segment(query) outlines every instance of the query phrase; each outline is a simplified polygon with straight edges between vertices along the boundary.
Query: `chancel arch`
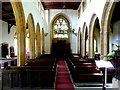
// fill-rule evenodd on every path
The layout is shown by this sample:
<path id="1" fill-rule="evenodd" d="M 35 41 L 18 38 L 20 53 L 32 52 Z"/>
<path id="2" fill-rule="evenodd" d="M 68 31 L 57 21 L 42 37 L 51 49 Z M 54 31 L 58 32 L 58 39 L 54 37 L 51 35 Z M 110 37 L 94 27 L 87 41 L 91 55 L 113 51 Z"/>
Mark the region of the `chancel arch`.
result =
<path id="1" fill-rule="evenodd" d="M 18 66 L 22 66 L 25 65 L 26 59 L 26 48 L 25 45 L 26 47 L 25 42 L 25 33 L 26 31 L 25 26 L 26 28 L 25 21 L 25 17 L 23 7 L 21 1 L 21 0 L 18 2 L 15 1 L 17 0 L 10 0 L 13 10 L 15 18 L 16 23 L 16 27 L 17 41 L 18 45 L 17 43 L 18 47 L 18 57 L 17 64 Z"/>
<path id="2" fill-rule="evenodd" d="M 88 54 L 89 58 L 94 58 L 95 56 L 95 54 L 100 54 L 100 46 L 101 48 L 100 43 L 100 26 L 98 16 L 97 18 L 96 14 L 93 14 L 93 15 L 90 22 L 89 31 L 89 56 Z"/>
<path id="3" fill-rule="evenodd" d="M 71 26 L 69 21 L 66 17 L 62 15 L 59 15 L 55 18 L 54 19 L 52 23 L 52 34 L 51 32 L 52 40 L 52 49 L 51 53 L 60 54 L 60 53 L 65 54 L 66 53 L 70 53 L 70 49 L 71 35 Z"/>
<path id="4" fill-rule="evenodd" d="M 70 24 L 72 27 L 72 22 L 69 16 L 64 13 L 58 13 L 58 14 L 54 16 L 51 22 L 50 29 L 51 27 L 50 31 L 51 29 L 50 33 L 50 37 L 51 45 L 51 51 L 52 53 L 52 48 L 53 36 L 53 24 L 55 20 L 56 19 L 60 16 L 63 16 Z M 70 41 L 71 43 L 71 38 Z"/>
<path id="5" fill-rule="evenodd" d="M 36 28 L 36 57 L 41 55 L 41 38 L 40 31 L 40 27 L 39 23 L 37 23 Z"/>
<path id="6" fill-rule="evenodd" d="M 30 48 L 30 58 L 33 59 L 35 58 L 35 29 L 34 22 L 33 15 L 30 13 L 27 20 L 28 24 L 28 30 L 29 34 Z"/>

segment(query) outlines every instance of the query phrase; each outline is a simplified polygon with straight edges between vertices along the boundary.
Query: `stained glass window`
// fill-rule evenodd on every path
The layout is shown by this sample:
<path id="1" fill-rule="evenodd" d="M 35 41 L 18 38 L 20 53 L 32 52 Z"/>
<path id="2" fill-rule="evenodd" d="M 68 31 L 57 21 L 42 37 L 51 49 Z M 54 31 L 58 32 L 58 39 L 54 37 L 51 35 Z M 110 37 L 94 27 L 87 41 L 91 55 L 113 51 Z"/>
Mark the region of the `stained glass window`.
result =
<path id="1" fill-rule="evenodd" d="M 68 38 L 68 32 L 67 32 L 69 28 L 67 27 L 69 26 L 67 21 L 63 18 L 61 18 L 57 19 L 54 23 L 53 28 L 54 29 L 53 32 L 54 30 L 53 34 L 54 32 L 54 37 L 52 38 Z"/>

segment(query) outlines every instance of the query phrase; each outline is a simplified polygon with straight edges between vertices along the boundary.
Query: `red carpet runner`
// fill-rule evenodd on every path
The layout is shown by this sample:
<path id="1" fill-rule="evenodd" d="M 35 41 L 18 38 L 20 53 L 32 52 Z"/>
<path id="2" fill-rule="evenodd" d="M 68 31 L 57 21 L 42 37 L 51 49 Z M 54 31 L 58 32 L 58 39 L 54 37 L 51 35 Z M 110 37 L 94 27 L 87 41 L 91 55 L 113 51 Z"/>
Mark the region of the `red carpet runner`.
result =
<path id="1" fill-rule="evenodd" d="M 74 88 L 71 80 L 70 75 L 68 71 L 67 66 L 64 60 L 59 60 L 57 66 L 57 73 L 56 84 L 56 88 L 55 86 L 56 90 L 62 90 L 60 89 L 64 90 L 62 89 L 69 90 L 74 90 Z"/>

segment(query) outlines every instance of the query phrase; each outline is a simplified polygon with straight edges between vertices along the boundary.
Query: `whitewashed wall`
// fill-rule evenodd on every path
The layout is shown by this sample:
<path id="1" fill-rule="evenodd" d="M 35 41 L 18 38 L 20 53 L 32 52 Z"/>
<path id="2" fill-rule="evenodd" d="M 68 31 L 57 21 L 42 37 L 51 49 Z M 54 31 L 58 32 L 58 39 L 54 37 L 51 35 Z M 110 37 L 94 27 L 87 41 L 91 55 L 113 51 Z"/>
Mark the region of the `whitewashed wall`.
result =
<path id="1" fill-rule="evenodd" d="M 0 44 L 6 42 L 4 43 L 8 43 L 8 49 L 11 47 L 9 46 L 14 46 L 14 34 L 16 30 L 15 26 L 12 26 L 10 30 L 10 33 L 8 35 L 8 23 L 0 20 Z M 0 55 L 1 55 L 1 51 L 0 50 Z M 9 50 L 9 51 L 10 51 L 11 50 Z M 1 57 L 1 56 L 0 56 L 0 57 Z"/>
<path id="2" fill-rule="evenodd" d="M 27 20 L 28 16 L 31 12 L 32 16 L 33 14 L 35 29 L 38 22 L 40 25 L 40 33 L 42 30 L 42 28 L 44 28 L 44 32 L 47 33 L 48 33 L 48 27 L 46 21 L 47 20 L 43 18 L 41 12 L 38 10 L 35 2 L 22 2 L 22 3 L 24 10 L 25 18 L 27 23 Z M 47 35 L 45 38 L 45 45 L 44 43 L 45 47 L 45 53 L 47 53 L 45 54 L 50 53 L 50 47 L 49 42 L 50 44 L 50 39 Z M 46 19 L 46 14 L 45 17 Z"/>
<path id="3" fill-rule="evenodd" d="M 81 15 L 80 19 L 78 21 L 79 24 L 78 27 L 83 27 L 84 22 L 86 22 L 87 26 L 89 26 L 91 19 L 92 15 L 95 14 L 96 14 L 99 20 L 100 21 L 101 21 L 102 16 L 103 12 L 103 11 L 105 4 L 106 1 L 104 0 L 91 0 L 91 2 L 87 4 L 87 8 L 85 10 Z M 100 22 L 100 26 L 101 26 L 101 22 Z"/>
<path id="4" fill-rule="evenodd" d="M 46 42 L 45 47 L 46 47 L 46 51 L 49 51 L 46 53 L 51 53 L 51 48 L 50 35 L 50 14 L 49 10 L 45 10 L 45 21 L 47 22 L 47 26 L 46 29 L 48 30 L 45 32 L 49 34 L 45 37 Z"/>
<path id="5" fill-rule="evenodd" d="M 9 41 L 10 46 L 14 46 L 14 35 L 16 31 L 16 26 L 12 26 L 10 30 L 10 31 L 9 38 L 8 36 L 10 43 Z"/>
<path id="6" fill-rule="evenodd" d="M 8 43 L 8 39 L 9 41 L 8 36 L 8 23 L 3 21 L 2 22 L 2 44 L 4 42 Z"/>
<path id="7" fill-rule="evenodd" d="M 104 5 L 105 7 L 106 0 L 91 0 L 91 2 L 89 3 L 87 3 L 87 5 L 83 13 L 81 9 L 82 15 L 81 13 L 80 17 L 78 21 L 78 25 L 77 28 L 79 28 L 80 26 L 81 30 L 81 34 L 83 31 L 83 26 L 86 21 L 86 23 L 88 30 L 89 33 L 89 27 L 92 16 L 92 15 L 96 14 L 96 16 L 97 16 L 99 20 L 100 27 L 101 29 L 101 21 L 103 13 Z M 100 49 L 100 45 L 98 45 L 99 49 L 98 47 L 98 52 Z M 99 42 L 98 44 L 100 44 Z"/>

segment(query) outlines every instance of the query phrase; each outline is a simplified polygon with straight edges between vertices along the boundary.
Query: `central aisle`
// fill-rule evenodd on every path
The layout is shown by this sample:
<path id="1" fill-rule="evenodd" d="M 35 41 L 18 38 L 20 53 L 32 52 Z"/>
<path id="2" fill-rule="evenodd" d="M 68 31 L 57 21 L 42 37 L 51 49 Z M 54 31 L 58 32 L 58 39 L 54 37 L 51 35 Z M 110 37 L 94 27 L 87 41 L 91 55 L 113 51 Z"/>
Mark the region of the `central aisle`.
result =
<path id="1" fill-rule="evenodd" d="M 65 89 L 74 90 L 74 88 L 71 80 L 70 75 L 68 71 L 67 65 L 64 60 L 58 60 L 57 68 L 57 72 L 56 83 L 56 88 L 55 86 L 56 90 L 63 89 L 64 88 Z"/>

